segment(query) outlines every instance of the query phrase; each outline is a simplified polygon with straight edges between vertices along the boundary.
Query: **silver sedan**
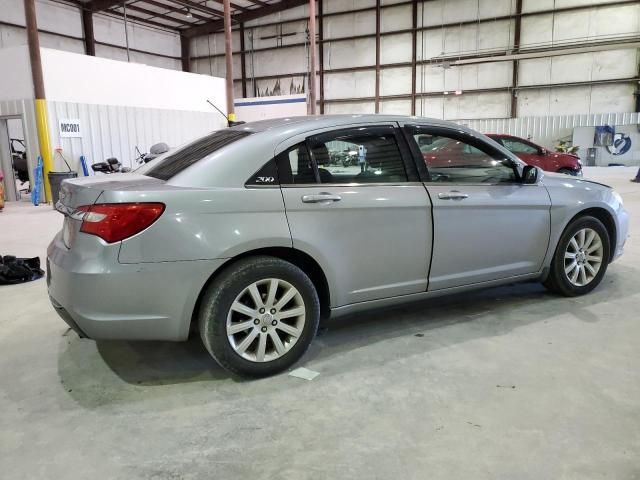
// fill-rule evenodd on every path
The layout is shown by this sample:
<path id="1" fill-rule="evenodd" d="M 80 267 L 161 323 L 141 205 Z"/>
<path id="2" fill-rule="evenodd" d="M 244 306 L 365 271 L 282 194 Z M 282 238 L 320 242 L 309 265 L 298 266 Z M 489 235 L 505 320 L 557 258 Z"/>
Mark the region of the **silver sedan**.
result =
<path id="1" fill-rule="evenodd" d="M 568 296 L 587 294 L 601 282 L 609 263 L 621 255 L 627 234 L 628 219 L 619 195 L 607 186 L 564 175 L 548 174 L 525 164 L 499 144 L 481 134 L 452 123 L 415 117 L 367 115 L 289 118 L 251 123 L 217 131 L 157 158 L 134 173 L 105 175 L 65 181 L 56 208 L 65 215 L 63 229 L 47 248 L 49 294 L 56 311 L 80 336 L 94 339 L 185 340 L 195 326 L 209 352 L 221 365 L 240 376 L 263 376 L 282 371 L 300 359 L 312 341 L 321 318 L 515 281 L 539 280 L 556 293 Z"/>

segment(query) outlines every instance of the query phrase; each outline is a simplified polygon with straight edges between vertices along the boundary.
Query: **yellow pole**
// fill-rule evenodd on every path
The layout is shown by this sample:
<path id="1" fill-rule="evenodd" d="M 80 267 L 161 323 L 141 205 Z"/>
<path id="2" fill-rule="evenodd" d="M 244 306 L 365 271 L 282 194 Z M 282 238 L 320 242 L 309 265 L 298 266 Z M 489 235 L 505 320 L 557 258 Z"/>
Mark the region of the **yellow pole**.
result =
<path id="1" fill-rule="evenodd" d="M 34 90 L 36 120 L 40 151 L 43 161 L 43 180 L 46 202 L 52 201 L 50 186 L 48 178 L 48 174 L 52 169 L 53 165 L 52 152 L 49 138 L 47 108 L 40 50 L 36 15 L 35 0 L 24 0 L 24 5 L 26 28 Z"/>
<path id="2" fill-rule="evenodd" d="M 53 170 L 53 160 L 48 125 L 47 105 L 45 99 L 36 99 L 35 104 L 37 131 L 40 151 L 43 161 L 43 180 L 46 202 L 52 201 L 50 185 L 48 177 L 48 173 Z"/>

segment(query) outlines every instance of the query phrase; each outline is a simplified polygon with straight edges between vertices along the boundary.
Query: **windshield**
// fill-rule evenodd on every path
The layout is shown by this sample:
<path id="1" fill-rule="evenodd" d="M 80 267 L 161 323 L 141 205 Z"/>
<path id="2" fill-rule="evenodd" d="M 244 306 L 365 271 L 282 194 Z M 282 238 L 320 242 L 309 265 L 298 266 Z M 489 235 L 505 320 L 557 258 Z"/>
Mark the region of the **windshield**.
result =
<path id="1" fill-rule="evenodd" d="M 212 133 L 206 136 L 194 141 L 175 151 L 169 152 L 150 162 L 137 170 L 137 173 L 167 181 L 168 180 L 218 150 L 234 142 L 251 134 L 252 133 L 244 130 L 223 129 Z"/>

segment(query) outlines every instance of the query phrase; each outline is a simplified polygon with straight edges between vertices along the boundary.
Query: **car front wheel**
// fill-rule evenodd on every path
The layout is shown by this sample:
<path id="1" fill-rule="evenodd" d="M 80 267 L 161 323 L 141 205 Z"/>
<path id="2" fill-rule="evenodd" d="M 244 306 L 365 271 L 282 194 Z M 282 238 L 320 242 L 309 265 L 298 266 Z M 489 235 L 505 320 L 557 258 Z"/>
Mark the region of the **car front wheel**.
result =
<path id="1" fill-rule="evenodd" d="M 550 273 L 544 284 L 548 288 L 557 293 L 567 296 L 574 296 L 586 294 L 595 288 L 601 281 L 606 271 L 610 256 L 610 241 L 608 233 L 601 221 L 594 217 L 584 216 L 576 219 L 569 224 L 563 233 L 558 243 L 551 265 Z"/>
<path id="2" fill-rule="evenodd" d="M 204 295 L 199 313 L 199 324 L 201 337 L 206 348 L 221 366 L 240 376 L 259 377 L 275 374 L 287 369 L 300 359 L 308 348 L 317 330 L 320 313 L 318 296 L 313 284 L 307 275 L 295 265 L 275 257 L 259 256 L 241 260 L 226 269 L 208 288 Z"/>

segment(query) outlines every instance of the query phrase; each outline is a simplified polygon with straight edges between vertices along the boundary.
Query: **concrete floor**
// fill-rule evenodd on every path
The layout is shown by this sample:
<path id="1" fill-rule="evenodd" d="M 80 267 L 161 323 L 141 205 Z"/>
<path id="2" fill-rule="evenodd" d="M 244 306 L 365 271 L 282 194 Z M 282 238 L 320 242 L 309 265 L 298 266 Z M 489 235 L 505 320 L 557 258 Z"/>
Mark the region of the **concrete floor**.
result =
<path id="1" fill-rule="evenodd" d="M 301 364 L 321 374 L 311 382 L 284 375 L 251 382 L 233 380 L 212 362 L 197 338 L 187 343 L 97 343 L 71 334 L 49 305 L 44 280 L 18 286 L 0 287 L 0 478 L 5 479 L 137 479 L 340 479 L 541 479 L 640 478 L 640 242 L 636 236 L 628 240 L 626 255 L 611 266 L 603 283 L 593 294 L 574 300 L 555 296 L 533 283 L 444 298 L 331 323 L 316 340 Z M 60 224 L 60 218 L 47 207 L 11 204 L 0 215 L 0 253 L 44 257 L 44 248 Z M 586 173 L 593 178 L 614 185 L 623 196 L 634 223 L 640 218 L 640 185 L 630 183 L 631 169 L 600 169 Z"/>

